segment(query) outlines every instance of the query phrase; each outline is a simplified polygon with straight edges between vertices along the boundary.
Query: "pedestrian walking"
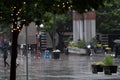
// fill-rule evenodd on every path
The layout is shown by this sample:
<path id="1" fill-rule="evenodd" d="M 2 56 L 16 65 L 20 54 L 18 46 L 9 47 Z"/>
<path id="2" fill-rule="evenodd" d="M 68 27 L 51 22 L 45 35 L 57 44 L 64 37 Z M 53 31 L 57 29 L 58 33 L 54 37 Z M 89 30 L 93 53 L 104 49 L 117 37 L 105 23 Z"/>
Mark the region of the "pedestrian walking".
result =
<path id="1" fill-rule="evenodd" d="M 6 38 L 5 40 L 4 38 L 3 47 L 3 55 L 4 63 L 4 67 L 9 67 L 9 65 L 7 61 L 8 55 L 8 49 L 9 45 Z"/>

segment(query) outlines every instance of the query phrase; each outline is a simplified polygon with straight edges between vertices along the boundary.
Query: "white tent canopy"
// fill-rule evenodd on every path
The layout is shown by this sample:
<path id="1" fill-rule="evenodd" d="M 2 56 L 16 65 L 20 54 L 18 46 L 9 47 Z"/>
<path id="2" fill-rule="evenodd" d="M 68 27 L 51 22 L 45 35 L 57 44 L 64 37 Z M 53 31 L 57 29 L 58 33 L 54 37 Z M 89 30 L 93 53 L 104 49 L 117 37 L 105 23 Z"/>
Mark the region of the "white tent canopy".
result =
<path id="1" fill-rule="evenodd" d="M 35 23 L 32 22 L 28 27 L 27 25 L 25 28 L 25 26 L 23 27 L 18 37 L 18 44 L 26 44 L 26 28 L 27 27 L 27 40 L 27 44 L 36 44 L 36 30 Z"/>

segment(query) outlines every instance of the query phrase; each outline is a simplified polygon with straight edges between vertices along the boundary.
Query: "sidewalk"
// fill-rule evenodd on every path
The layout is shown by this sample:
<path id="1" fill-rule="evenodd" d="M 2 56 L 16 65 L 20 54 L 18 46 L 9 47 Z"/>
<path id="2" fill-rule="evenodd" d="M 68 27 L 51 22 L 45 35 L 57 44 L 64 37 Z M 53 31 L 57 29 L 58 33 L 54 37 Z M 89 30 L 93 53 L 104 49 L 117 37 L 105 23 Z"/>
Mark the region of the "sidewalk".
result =
<path id="1" fill-rule="evenodd" d="M 44 59 L 43 55 L 37 59 L 33 56 L 29 55 L 28 62 L 28 80 L 120 80 L 120 59 L 116 58 L 115 61 L 115 62 L 119 67 L 118 72 L 115 74 L 110 75 L 106 75 L 102 72 L 100 72 L 97 74 L 93 74 L 91 70 L 91 62 L 95 61 L 99 61 L 103 59 L 104 55 L 105 54 L 97 54 L 90 56 L 92 57 L 88 56 L 75 55 L 73 54 L 67 55 L 61 54 L 60 57 L 61 58 L 57 60 L 51 59 Z M 15 80 L 26 80 L 26 57 L 24 56 L 19 55 L 18 57 L 18 61 L 20 65 L 18 66 L 17 71 L 17 79 Z M 9 80 L 9 69 L 4 69 L 3 65 L 1 58 L 0 59 L 0 80 Z"/>

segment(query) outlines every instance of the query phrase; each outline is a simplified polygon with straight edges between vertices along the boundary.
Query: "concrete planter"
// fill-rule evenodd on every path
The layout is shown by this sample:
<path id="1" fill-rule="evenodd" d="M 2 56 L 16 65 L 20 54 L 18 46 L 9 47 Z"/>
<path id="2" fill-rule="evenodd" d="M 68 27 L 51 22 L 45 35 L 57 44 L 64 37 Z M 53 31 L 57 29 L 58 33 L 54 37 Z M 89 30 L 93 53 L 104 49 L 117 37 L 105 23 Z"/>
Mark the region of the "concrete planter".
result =
<path id="1" fill-rule="evenodd" d="M 70 53 L 77 54 L 86 54 L 86 49 L 78 48 L 68 48 L 68 52 Z"/>

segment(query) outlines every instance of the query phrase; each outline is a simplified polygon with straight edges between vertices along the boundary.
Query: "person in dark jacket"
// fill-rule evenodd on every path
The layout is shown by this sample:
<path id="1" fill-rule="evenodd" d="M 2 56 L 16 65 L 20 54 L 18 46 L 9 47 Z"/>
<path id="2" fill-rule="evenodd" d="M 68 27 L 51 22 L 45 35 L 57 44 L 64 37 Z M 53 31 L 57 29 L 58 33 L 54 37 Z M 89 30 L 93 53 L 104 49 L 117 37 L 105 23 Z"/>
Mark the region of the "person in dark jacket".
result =
<path id="1" fill-rule="evenodd" d="M 8 57 L 8 51 L 7 53 L 9 45 L 6 39 L 4 39 L 3 46 L 3 55 L 4 63 L 4 67 L 8 67 L 7 66 L 9 67 L 9 65 L 7 61 L 6 61 Z"/>
<path id="2" fill-rule="evenodd" d="M 119 53 L 119 44 L 116 44 L 115 47 L 115 57 L 116 59 Z"/>

